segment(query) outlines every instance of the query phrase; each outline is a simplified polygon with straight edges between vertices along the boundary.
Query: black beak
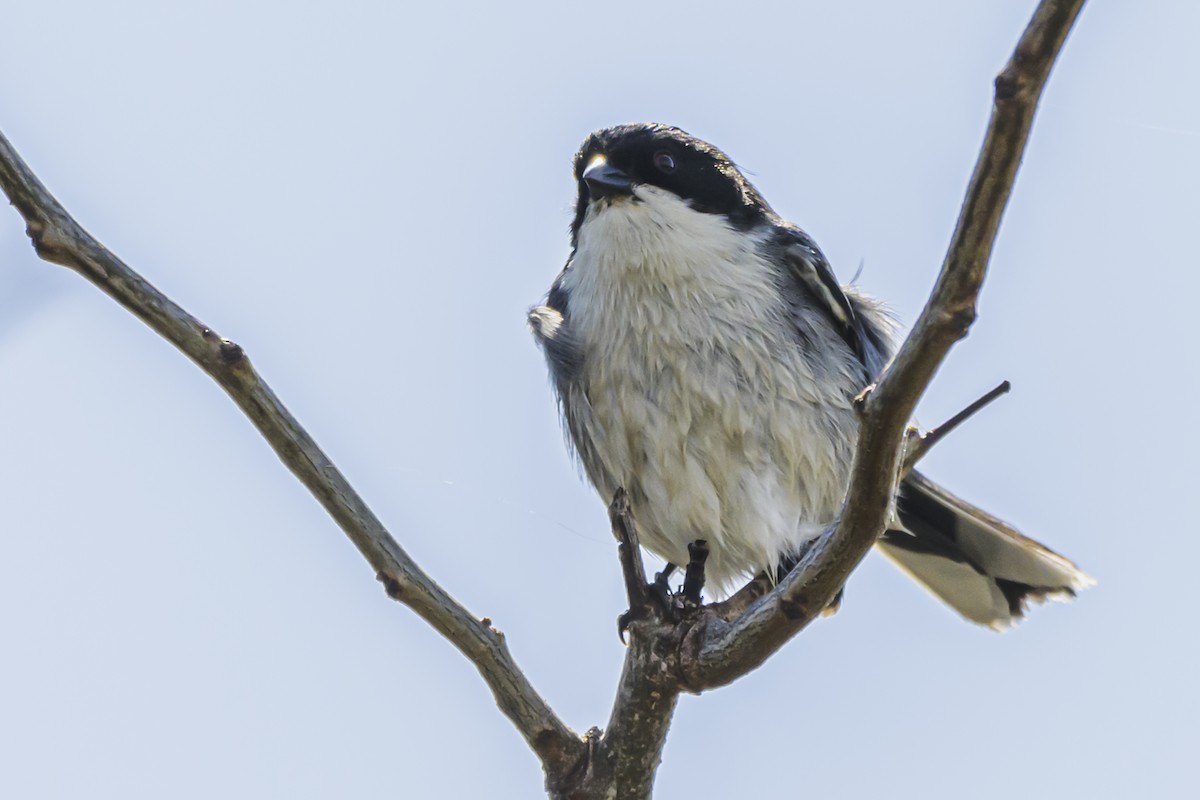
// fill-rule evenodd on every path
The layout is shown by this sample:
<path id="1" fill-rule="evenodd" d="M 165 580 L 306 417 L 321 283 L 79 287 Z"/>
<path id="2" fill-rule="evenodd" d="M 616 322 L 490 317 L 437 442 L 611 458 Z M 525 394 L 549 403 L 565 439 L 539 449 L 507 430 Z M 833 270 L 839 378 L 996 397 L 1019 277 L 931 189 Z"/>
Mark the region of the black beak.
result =
<path id="1" fill-rule="evenodd" d="M 613 196 L 632 195 L 633 187 L 632 181 L 625 173 L 609 164 L 602 156 L 595 157 L 584 171 L 582 177 L 587 186 L 591 199 L 598 199 Z"/>

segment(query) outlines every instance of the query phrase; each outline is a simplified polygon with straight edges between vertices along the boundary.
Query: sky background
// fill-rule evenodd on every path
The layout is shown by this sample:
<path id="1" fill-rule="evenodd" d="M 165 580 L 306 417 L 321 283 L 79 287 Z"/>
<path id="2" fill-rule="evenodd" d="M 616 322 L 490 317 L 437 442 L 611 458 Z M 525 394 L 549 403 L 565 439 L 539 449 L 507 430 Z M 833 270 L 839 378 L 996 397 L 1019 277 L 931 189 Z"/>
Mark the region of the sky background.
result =
<path id="1" fill-rule="evenodd" d="M 523 320 L 563 264 L 573 195 L 570 157 L 591 129 L 636 119 L 671 122 L 723 148 L 748 171 L 775 209 L 814 235 L 845 281 L 863 264 L 860 285 L 913 321 L 934 282 L 987 121 L 992 84 L 1035 5 L 1031 1 L 517 4 L 39 2 L 3 4 L 0 58 L 0 128 L 58 198 L 107 246 L 204 322 L 237 342 L 418 562 L 477 615 L 492 617 L 536 686 L 576 731 L 606 722 L 623 654 L 615 633 L 623 585 L 603 507 L 566 457 L 543 364 Z M 919 409 L 923 421 L 938 422 L 1007 377 L 1014 391 L 935 450 L 924 466 L 933 478 L 1072 558 L 1100 582 L 1071 606 L 1052 604 L 1004 636 L 963 623 L 876 554 L 853 575 L 841 613 L 814 625 L 762 668 L 729 688 L 681 700 L 657 782 L 659 798 L 771 796 L 929 798 L 1196 797 L 1200 737 L 1197 498 L 1196 218 L 1200 215 L 1200 5 L 1188 1 L 1094 2 L 1084 12 L 1050 81 L 993 258 L 976 327 L 951 354 Z M 35 259 L 16 211 L 0 205 L 0 797 L 539 797 L 542 772 L 469 663 L 406 608 L 387 600 L 369 567 L 220 390 L 180 354 L 76 274 Z"/>

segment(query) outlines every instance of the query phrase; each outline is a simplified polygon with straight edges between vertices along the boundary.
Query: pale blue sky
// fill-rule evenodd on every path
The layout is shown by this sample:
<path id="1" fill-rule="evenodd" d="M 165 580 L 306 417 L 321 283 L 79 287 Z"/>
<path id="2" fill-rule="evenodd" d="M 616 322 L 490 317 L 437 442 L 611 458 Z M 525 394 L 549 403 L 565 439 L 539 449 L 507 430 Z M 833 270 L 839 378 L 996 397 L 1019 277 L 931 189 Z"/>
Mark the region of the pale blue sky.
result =
<path id="1" fill-rule="evenodd" d="M 572 152 L 592 128 L 645 118 L 676 124 L 723 147 L 750 173 L 777 210 L 813 234 L 845 280 L 865 261 L 860 284 L 912 321 L 936 274 L 988 116 L 991 83 L 1035 5 L 1032 1 L 422 6 L 375 3 L 94 3 L 39 0 L 0 11 L 0 128 L 69 209 L 107 245 L 193 313 L 245 346 L 259 369 L 419 562 L 474 612 L 494 619 L 537 686 L 576 730 L 606 721 L 623 652 L 614 631 L 623 591 L 603 508 L 566 458 L 542 361 L 523 322 L 567 255 Z M 1020 629 L 1000 636 L 960 621 L 876 555 L 853 576 L 841 614 L 815 625 L 766 666 L 732 687 L 681 702 L 658 779 L 659 797 L 1119 798 L 1196 796 L 1200 656 L 1195 629 L 1200 378 L 1193 349 L 1200 164 L 1200 6 L 1188 1 L 1095 2 L 1085 10 L 1047 90 L 970 338 L 953 351 L 920 410 L 938 421 L 1006 377 L 1015 390 L 929 457 L 930 475 L 1074 559 L 1100 582 L 1073 605 L 1042 608 Z M 369 568 L 216 386 L 164 342 L 75 274 L 35 259 L 15 211 L 0 209 L 0 797 L 536 797 L 541 771 L 470 665 L 406 609 L 386 599 Z"/>

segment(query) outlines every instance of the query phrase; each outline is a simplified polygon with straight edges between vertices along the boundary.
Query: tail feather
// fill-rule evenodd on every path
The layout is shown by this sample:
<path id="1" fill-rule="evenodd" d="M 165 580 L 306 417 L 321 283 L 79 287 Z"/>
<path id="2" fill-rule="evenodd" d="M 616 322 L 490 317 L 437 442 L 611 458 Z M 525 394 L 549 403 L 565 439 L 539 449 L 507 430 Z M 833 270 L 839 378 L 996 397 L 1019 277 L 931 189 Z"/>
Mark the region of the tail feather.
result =
<path id="1" fill-rule="evenodd" d="M 1067 559 L 1023 535 L 1004 522 L 965 502 L 915 471 L 903 482 L 897 503 L 900 526 L 885 533 L 878 543 L 880 551 L 967 619 L 997 629 L 1009 628 L 1022 618 L 1030 601 L 1043 602 L 1047 599 L 1070 599 L 1079 591 L 1092 585 L 1095 581 Z"/>

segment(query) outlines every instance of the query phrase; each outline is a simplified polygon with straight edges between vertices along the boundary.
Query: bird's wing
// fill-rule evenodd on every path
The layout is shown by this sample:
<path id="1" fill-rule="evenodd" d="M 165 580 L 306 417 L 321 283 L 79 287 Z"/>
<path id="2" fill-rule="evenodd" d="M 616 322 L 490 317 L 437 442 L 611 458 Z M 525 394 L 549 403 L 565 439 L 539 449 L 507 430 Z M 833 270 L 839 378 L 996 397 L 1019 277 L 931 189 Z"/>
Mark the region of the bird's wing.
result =
<path id="1" fill-rule="evenodd" d="M 828 318 L 854 353 L 862 360 L 864 355 L 864 341 L 854 308 L 839 284 L 828 261 L 814 241 L 797 227 L 781 228 L 779 240 L 784 262 L 791 276 L 799 281 L 806 293 Z"/>
<path id="2" fill-rule="evenodd" d="M 778 227 L 773 241 L 790 276 L 795 281 L 810 305 L 822 313 L 866 370 L 868 379 L 873 381 L 891 354 L 894 322 L 885 308 L 868 298 L 840 285 L 828 261 L 811 237 L 797 227 L 788 224 Z"/>

